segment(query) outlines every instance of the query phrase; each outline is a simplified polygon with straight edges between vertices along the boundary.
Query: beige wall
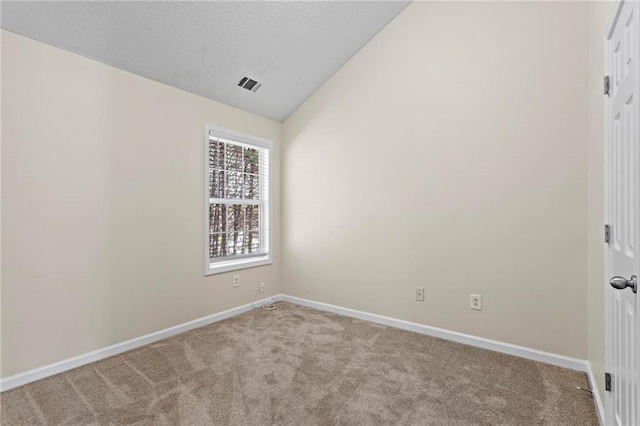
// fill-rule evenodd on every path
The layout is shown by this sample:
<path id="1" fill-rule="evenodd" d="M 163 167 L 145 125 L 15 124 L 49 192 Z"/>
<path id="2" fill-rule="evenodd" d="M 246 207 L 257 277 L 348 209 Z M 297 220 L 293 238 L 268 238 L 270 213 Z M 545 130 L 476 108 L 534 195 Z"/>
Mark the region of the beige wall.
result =
<path id="1" fill-rule="evenodd" d="M 584 359 L 587 355 L 587 301 L 586 282 L 587 230 L 588 7 L 587 3 L 453 3 L 413 3 L 407 8 L 284 122 L 283 174 L 283 281 L 284 293 Z M 469 310 L 469 293 L 482 294 L 484 311 Z M 414 301 L 414 287 L 425 287 L 425 302 Z"/>
<path id="2" fill-rule="evenodd" d="M 259 281 L 267 283 L 266 297 L 280 292 L 279 200 L 281 124 L 140 77 L 5 31 L 2 35 L 2 311 L 2 373 L 4 377 L 250 302 Z M 274 265 L 241 271 L 241 287 L 232 289 L 232 273 L 203 277 L 204 240 L 203 219 L 203 138 L 205 122 L 274 140 L 275 151 L 275 242 Z"/>
<path id="3" fill-rule="evenodd" d="M 604 247 L 603 236 L 604 214 L 604 132 L 603 125 L 604 109 L 603 92 L 604 60 L 604 34 L 615 2 L 590 2 L 589 7 L 589 126 L 588 163 L 588 254 L 587 258 L 588 280 L 588 356 L 601 396 L 604 397 L 604 287 Z"/>

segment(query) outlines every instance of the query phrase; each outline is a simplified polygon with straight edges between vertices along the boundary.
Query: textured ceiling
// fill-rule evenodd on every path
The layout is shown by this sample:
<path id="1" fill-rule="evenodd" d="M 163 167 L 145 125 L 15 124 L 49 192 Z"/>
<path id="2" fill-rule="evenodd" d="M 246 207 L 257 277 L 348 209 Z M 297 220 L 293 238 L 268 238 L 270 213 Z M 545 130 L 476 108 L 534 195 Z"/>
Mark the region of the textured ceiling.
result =
<path id="1" fill-rule="evenodd" d="M 342 2 L 333 1 L 269 2 L 116 2 L 107 1 L 56 2 L 2 1 L 0 15 L 2 28 L 100 61 L 154 80 L 279 121 L 284 119 L 403 9 L 408 1 Z M 238 87 L 236 83 L 246 75 L 264 84 L 255 94 Z"/>

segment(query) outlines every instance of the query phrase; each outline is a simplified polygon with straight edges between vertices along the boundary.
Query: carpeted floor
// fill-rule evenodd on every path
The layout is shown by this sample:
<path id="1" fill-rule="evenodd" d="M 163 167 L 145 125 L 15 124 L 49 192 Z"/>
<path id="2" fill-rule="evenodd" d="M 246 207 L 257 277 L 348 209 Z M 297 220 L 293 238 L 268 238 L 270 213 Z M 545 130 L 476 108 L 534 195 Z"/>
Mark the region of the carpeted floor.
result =
<path id="1" fill-rule="evenodd" d="M 587 392 L 576 390 L 576 386 L 588 387 L 587 376 L 582 373 L 286 303 L 279 303 L 275 311 L 268 312 L 256 310 L 0 394 L 0 421 L 2 425 L 76 424 L 195 425 L 503 425 L 598 425 L 592 398 Z"/>

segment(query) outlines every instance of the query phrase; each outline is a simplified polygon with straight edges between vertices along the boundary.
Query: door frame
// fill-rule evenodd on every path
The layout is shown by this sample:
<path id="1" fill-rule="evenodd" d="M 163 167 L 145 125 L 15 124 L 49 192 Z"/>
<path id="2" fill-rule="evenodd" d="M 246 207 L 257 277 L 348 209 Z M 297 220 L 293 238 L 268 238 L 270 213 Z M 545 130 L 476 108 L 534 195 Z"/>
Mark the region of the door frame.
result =
<path id="1" fill-rule="evenodd" d="M 603 284 L 604 298 L 604 331 L 605 335 L 604 362 L 605 372 L 610 372 L 613 354 L 612 335 L 613 323 L 610 311 L 612 295 L 609 281 L 612 276 L 611 270 L 609 244 L 605 243 L 603 237 L 604 251 L 604 280 Z M 604 151 L 604 221 L 603 226 L 610 223 L 610 191 L 610 182 L 611 159 L 609 153 L 610 141 L 610 122 L 608 118 L 610 111 L 610 96 L 604 95 L 604 121 L 603 125 L 604 135 L 603 145 Z M 618 21 L 625 0 L 617 0 L 615 4 L 604 35 L 604 76 L 611 76 L 610 52 L 609 39 Z M 605 390 L 603 404 L 604 412 L 601 420 L 606 426 L 611 419 L 612 411 L 611 407 L 612 395 Z M 636 200 L 640 200 L 640 173 L 636 184 Z M 636 241 L 640 241 L 640 225 L 635 229 L 637 237 Z M 640 272 L 640 259 L 636 259 L 636 270 Z M 635 341 L 640 342 L 640 326 L 638 334 Z"/>

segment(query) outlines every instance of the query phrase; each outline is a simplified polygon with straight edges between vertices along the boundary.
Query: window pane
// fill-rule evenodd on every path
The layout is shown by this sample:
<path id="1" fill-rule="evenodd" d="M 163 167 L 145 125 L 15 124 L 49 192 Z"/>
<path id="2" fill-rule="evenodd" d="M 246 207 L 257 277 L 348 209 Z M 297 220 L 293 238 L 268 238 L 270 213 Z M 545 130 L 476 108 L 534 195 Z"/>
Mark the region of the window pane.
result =
<path id="1" fill-rule="evenodd" d="M 248 173 L 259 174 L 259 151 L 256 149 L 244 148 L 244 172 Z"/>
<path id="2" fill-rule="evenodd" d="M 247 249 L 246 245 L 247 241 L 246 234 L 245 232 L 239 232 L 238 235 L 238 240 L 236 244 L 236 254 L 247 254 Z"/>
<path id="3" fill-rule="evenodd" d="M 260 217 L 259 212 L 260 210 L 258 205 L 247 205 L 246 208 L 246 218 L 247 230 L 255 230 L 259 229 Z"/>
<path id="4" fill-rule="evenodd" d="M 213 258 L 246 254 L 260 253 L 260 205 L 226 204 L 217 203 L 209 205 L 209 257 Z"/>
<path id="5" fill-rule="evenodd" d="M 230 199 L 241 199 L 243 192 L 243 180 L 242 173 L 236 172 L 226 172 L 226 194 L 225 198 Z"/>
<path id="6" fill-rule="evenodd" d="M 244 209 L 244 205 L 233 204 L 227 206 L 227 231 L 244 231 L 244 216 L 245 218 Z"/>
<path id="7" fill-rule="evenodd" d="M 241 146 L 226 144 L 225 166 L 223 167 L 227 170 L 239 171 L 243 171 L 243 149 Z"/>
<path id="8" fill-rule="evenodd" d="M 255 200 L 259 199 L 259 176 L 256 175 L 244 174 L 244 198 L 247 199 Z"/>
<path id="9" fill-rule="evenodd" d="M 226 206 L 223 204 L 211 204 L 209 208 L 209 224 L 210 232 L 222 232 L 226 231 L 227 217 Z"/>
<path id="10" fill-rule="evenodd" d="M 260 250 L 260 240 L 259 233 L 257 232 L 251 232 L 247 233 L 247 253 L 251 254 L 252 253 L 258 253 Z"/>
<path id="11" fill-rule="evenodd" d="M 227 256 L 226 238 L 226 234 L 218 234 L 210 233 L 209 238 L 209 245 L 210 249 L 209 254 L 210 258 L 222 257 Z"/>
<path id="12" fill-rule="evenodd" d="M 214 140 L 210 140 L 209 145 L 209 162 L 210 168 L 215 168 L 220 169 L 224 168 L 224 153 L 225 143 Z"/>
<path id="13" fill-rule="evenodd" d="M 224 198 L 224 183 L 225 171 L 218 171 L 210 169 L 210 177 L 209 192 L 211 198 Z"/>
<path id="14" fill-rule="evenodd" d="M 244 233 L 240 232 L 227 233 L 227 251 L 228 255 L 235 255 L 244 254 L 243 245 L 244 247 Z"/>

